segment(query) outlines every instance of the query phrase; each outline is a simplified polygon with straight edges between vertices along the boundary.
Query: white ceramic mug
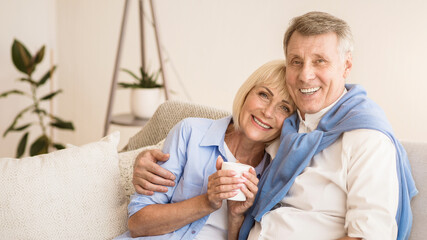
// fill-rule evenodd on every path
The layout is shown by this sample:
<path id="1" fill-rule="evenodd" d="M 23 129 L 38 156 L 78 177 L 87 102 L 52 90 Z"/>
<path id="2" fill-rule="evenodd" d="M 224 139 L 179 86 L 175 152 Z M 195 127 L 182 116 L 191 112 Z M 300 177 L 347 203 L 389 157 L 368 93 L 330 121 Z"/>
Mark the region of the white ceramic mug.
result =
<path id="1" fill-rule="evenodd" d="M 231 162 L 224 162 L 223 161 L 221 170 L 234 170 L 237 174 L 235 177 L 241 178 L 243 172 L 249 172 L 249 168 L 253 168 L 249 165 L 239 163 Z M 233 197 L 229 198 L 228 199 L 228 200 L 239 201 L 246 201 L 246 197 L 243 192 L 239 189 L 237 190 L 238 194 Z"/>

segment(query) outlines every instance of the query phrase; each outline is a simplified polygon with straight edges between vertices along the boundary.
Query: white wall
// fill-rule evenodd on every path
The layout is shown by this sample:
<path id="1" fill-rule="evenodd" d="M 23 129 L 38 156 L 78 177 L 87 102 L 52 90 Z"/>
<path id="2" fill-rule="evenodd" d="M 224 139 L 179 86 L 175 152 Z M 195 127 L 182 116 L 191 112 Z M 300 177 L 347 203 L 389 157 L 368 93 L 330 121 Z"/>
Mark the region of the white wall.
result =
<path id="1" fill-rule="evenodd" d="M 51 51 L 55 49 L 55 33 L 56 29 L 55 14 L 56 5 L 54 0 L 40 0 L 36 1 L 24 0 L 16 0 L 12 1 L 4 0 L 0 0 L 0 28 L 1 32 L 0 43 L 0 93 L 14 89 L 18 89 L 30 92 L 29 84 L 16 81 L 19 77 L 24 77 L 24 75 L 16 70 L 11 59 L 11 48 L 14 37 L 26 45 L 29 51 L 33 54 L 43 45 L 46 45 L 45 57 L 43 61 L 37 68 L 34 74 L 35 79 L 39 79 L 50 67 L 51 57 Z M 6 98 L 0 98 L 0 157 L 14 157 L 16 153 L 16 147 L 24 132 L 11 132 L 4 139 L 2 135 L 9 126 L 19 111 L 30 105 L 32 101 L 21 96 L 15 95 L 11 95 Z M 40 135 L 41 131 L 38 126 L 33 126 L 29 138 L 29 144 Z M 24 118 L 19 122 L 19 126 L 30 122 L 37 121 L 36 117 L 29 115 L 24 115 Z M 46 84 L 38 93 L 42 96 L 50 91 L 50 84 Z M 50 105 L 43 105 L 43 107 L 49 109 Z M 55 56 L 55 51 L 52 55 Z"/>
<path id="2" fill-rule="evenodd" d="M 188 1 L 157 1 L 162 30 L 164 45 L 167 47 L 192 95 L 194 101 L 229 109 L 234 93 L 247 76 L 261 64 L 271 59 L 283 57 L 282 48 L 282 38 L 291 18 L 313 10 L 328 12 L 346 20 L 352 28 L 356 43 L 353 70 L 348 82 L 362 84 L 367 90 L 370 97 L 383 107 L 399 138 L 420 141 L 424 141 L 427 128 L 422 122 L 427 120 L 427 103 L 422 96 L 427 86 L 424 75 L 427 35 L 425 28 L 427 17 L 425 13 L 427 6 L 426 1 L 390 1 L 386 0 L 368 1 L 341 1 L 337 0 L 319 1 L 214 1 Z"/>
<path id="3" fill-rule="evenodd" d="M 291 18 L 313 10 L 326 11 L 347 21 L 352 28 L 355 39 L 354 65 L 349 82 L 362 84 L 367 90 L 370 97 L 383 107 L 399 138 L 423 142 L 427 127 L 423 122 L 427 120 L 426 102 L 422 97 L 427 84 L 424 78 L 424 58 L 427 54 L 427 31 L 425 31 L 427 2 L 420 0 L 406 1 L 402 0 L 352 1 L 332 0 L 320 1 L 310 0 L 300 1 L 216 0 L 157 0 L 155 3 L 162 46 L 167 57 L 166 74 L 171 87 L 177 94 L 171 95 L 173 99 L 187 100 L 179 83 L 180 79 L 190 93 L 193 102 L 209 105 L 230 110 L 234 94 L 242 82 L 260 65 L 272 59 L 283 58 L 282 38 Z M 58 0 L 56 9 L 57 21 L 58 83 L 65 91 L 58 101 L 59 106 L 58 115 L 66 119 L 72 119 L 77 129 L 75 133 L 57 133 L 60 140 L 78 145 L 98 139 L 102 134 L 124 1 L 110 0 Z M 132 0 L 121 67 L 136 69 L 139 65 L 139 33 L 137 19 L 137 2 Z M 129 111 L 127 90 L 119 90 L 114 107 L 114 113 Z M 149 63 L 153 68 L 158 67 L 152 32 L 147 33 Z M 122 144 L 139 129 L 114 126 L 110 130 L 120 130 L 122 134 Z M 17 143 L 9 137 L 5 144 L 14 147 Z M 119 76 L 120 81 L 128 80 L 122 72 Z M 147 3 L 146 12 L 150 15 Z M 1 42 L 6 41 L 2 35 Z"/>

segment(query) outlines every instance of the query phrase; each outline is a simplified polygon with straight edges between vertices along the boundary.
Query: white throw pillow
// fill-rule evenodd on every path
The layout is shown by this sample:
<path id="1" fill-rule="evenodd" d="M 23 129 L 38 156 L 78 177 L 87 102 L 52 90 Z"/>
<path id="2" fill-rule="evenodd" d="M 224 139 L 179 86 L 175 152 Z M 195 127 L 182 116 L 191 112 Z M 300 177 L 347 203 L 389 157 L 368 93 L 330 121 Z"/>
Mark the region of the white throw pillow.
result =
<path id="1" fill-rule="evenodd" d="M 163 140 L 156 144 L 157 145 L 147 146 L 138 149 L 126 152 L 123 152 L 119 153 L 119 165 L 121 178 L 121 182 L 123 186 L 127 200 L 131 199 L 130 198 L 130 194 L 131 196 L 135 191 L 132 181 L 133 175 L 133 168 L 134 162 L 139 153 L 146 150 L 153 149 L 161 149 L 163 145 L 165 139 L 163 139 Z"/>
<path id="2" fill-rule="evenodd" d="M 0 158 L 0 239 L 111 239 L 126 230 L 127 216 L 127 202 L 120 181 L 117 147 L 120 136 L 118 131 L 96 142 L 47 154 L 19 159 L 7 158 Z"/>

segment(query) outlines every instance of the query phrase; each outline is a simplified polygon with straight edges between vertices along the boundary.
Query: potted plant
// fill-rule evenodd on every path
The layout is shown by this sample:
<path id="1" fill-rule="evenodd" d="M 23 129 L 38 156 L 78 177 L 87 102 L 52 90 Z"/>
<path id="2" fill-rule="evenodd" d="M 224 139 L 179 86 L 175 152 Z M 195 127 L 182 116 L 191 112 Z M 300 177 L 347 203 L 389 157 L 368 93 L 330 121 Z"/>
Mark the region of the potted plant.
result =
<path id="1" fill-rule="evenodd" d="M 19 41 L 15 39 L 11 49 L 13 63 L 17 70 L 25 74 L 25 76 L 17 80 L 28 84 L 30 88 L 30 93 L 16 89 L 10 90 L 0 94 L 0 98 L 6 97 L 9 95 L 21 95 L 30 99 L 31 99 L 32 103 L 18 113 L 11 124 L 6 130 L 2 137 L 6 137 L 8 133 L 26 131 L 21 138 L 17 148 L 16 155 L 17 158 L 21 157 L 26 150 L 29 133 L 28 129 L 32 126 L 39 126 L 41 129 L 41 134 L 31 145 L 29 149 L 30 156 L 47 153 L 49 148 L 62 149 L 65 147 L 60 143 L 53 142 L 52 138 L 47 135 L 47 125 L 64 130 L 75 130 L 72 122 L 62 120 L 62 119 L 52 114 L 47 110 L 41 107 L 41 103 L 44 102 L 49 101 L 58 94 L 62 92 L 60 89 L 38 98 L 37 90 L 47 82 L 51 77 L 56 67 L 54 66 L 43 75 L 39 80 L 35 80 L 32 75 L 34 72 L 37 66 L 43 59 L 45 50 L 45 46 L 41 47 L 33 57 L 25 46 Z M 18 125 L 18 121 L 27 113 L 34 114 L 38 121 Z"/>
<path id="2" fill-rule="evenodd" d="M 131 88 L 131 93 L 130 97 L 131 105 L 131 110 L 132 114 L 138 118 L 150 118 L 158 107 L 165 99 L 163 88 L 163 84 L 157 83 L 158 79 L 161 69 L 154 73 L 150 73 L 146 72 L 144 68 L 140 66 L 140 77 L 135 74 L 131 71 L 127 69 L 121 69 L 125 72 L 132 76 L 135 82 L 129 83 L 122 82 L 118 84 L 124 88 Z"/>

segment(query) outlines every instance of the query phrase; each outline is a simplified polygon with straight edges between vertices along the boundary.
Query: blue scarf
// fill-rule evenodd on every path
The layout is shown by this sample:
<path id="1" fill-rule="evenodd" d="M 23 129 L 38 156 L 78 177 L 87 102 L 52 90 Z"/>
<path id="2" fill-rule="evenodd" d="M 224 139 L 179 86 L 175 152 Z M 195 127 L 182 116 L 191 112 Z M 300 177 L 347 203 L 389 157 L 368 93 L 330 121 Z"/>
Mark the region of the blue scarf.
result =
<path id="1" fill-rule="evenodd" d="M 239 239 L 247 239 L 255 220 L 259 222 L 264 214 L 268 212 L 285 197 L 297 177 L 307 167 L 314 156 L 332 144 L 345 132 L 357 129 L 372 129 L 380 131 L 390 138 L 396 148 L 397 157 L 396 163 L 399 185 L 399 202 L 396 217 L 398 228 L 398 240 L 408 239 L 412 224 L 412 214 L 409 200 L 418 193 L 415 186 L 406 152 L 402 146 L 394 136 L 391 126 L 381 108 L 366 96 L 366 92 L 360 85 L 345 85 L 348 91 L 321 119 L 316 130 L 309 133 L 298 134 L 299 119 L 296 113 L 285 120 L 281 135 L 281 143 L 277 155 L 265 171 L 258 186 L 260 190 L 257 195 L 254 204 L 248 212 L 239 234 Z"/>

